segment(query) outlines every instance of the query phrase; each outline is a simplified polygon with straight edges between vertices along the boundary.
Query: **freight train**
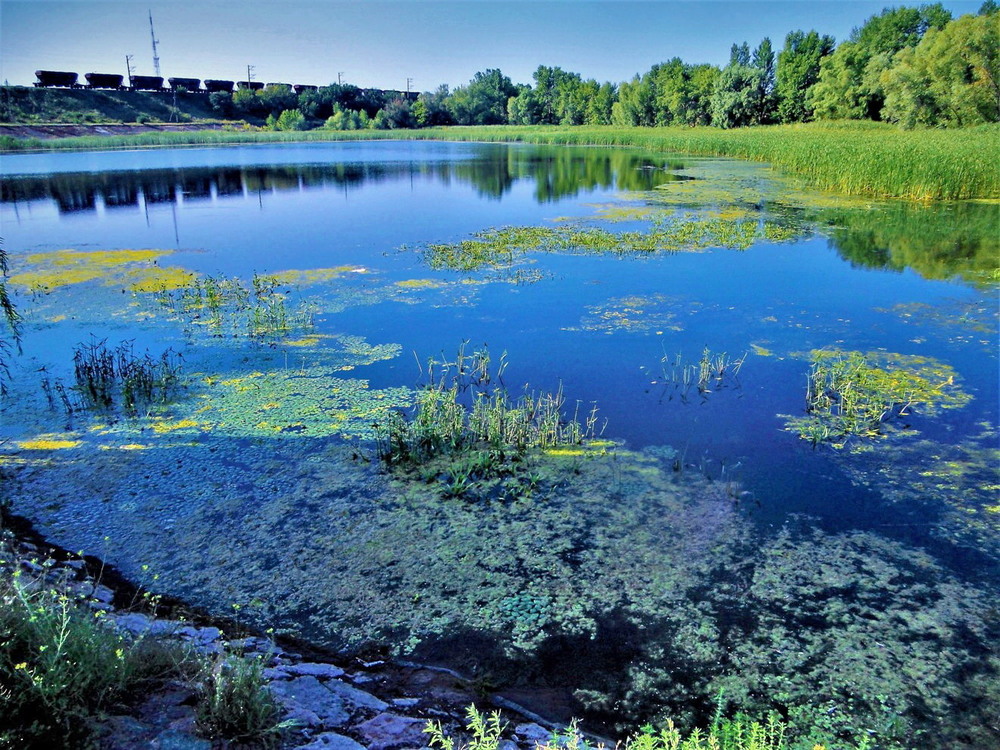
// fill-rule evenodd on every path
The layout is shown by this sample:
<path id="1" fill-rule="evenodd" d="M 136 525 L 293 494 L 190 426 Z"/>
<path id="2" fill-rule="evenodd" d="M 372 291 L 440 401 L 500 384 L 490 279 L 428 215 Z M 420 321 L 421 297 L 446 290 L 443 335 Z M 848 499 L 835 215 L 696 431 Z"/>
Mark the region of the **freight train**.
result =
<path id="1" fill-rule="evenodd" d="M 78 82 L 79 76 L 76 72 L 37 70 L 35 73 L 37 80 L 33 85 L 40 88 L 73 88 L 163 92 L 167 91 L 199 93 L 233 92 L 234 88 L 239 89 L 261 90 L 275 88 L 291 91 L 298 95 L 304 92 L 317 90 L 319 86 L 274 82 L 266 83 L 255 81 L 238 81 L 214 79 L 206 79 L 175 77 L 168 78 L 164 87 L 164 77 L 136 75 L 131 76 L 129 84 L 125 85 L 123 76 L 119 74 L 91 73 L 85 74 L 86 85 Z M 413 100 L 418 96 L 415 92 L 383 91 L 387 95 L 394 95 Z"/>

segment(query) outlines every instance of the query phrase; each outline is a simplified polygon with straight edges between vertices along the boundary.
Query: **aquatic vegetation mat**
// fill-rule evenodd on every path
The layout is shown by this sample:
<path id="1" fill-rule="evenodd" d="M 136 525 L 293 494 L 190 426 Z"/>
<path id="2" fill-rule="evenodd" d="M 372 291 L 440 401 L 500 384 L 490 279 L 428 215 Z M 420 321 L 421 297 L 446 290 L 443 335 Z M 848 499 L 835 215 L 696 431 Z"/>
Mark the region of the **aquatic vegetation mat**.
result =
<path id="1" fill-rule="evenodd" d="M 956 383 L 957 374 L 947 365 L 930 358 L 878 352 L 870 353 L 817 350 L 812 352 L 806 399 L 807 417 L 791 417 L 786 420 L 786 428 L 815 443 L 827 442 L 841 448 L 850 437 L 874 438 L 884 435 L 886 423 L 908 416 L 913 410 L 932 415 L 939 409 L 961 408 L 972 399 Z"/>

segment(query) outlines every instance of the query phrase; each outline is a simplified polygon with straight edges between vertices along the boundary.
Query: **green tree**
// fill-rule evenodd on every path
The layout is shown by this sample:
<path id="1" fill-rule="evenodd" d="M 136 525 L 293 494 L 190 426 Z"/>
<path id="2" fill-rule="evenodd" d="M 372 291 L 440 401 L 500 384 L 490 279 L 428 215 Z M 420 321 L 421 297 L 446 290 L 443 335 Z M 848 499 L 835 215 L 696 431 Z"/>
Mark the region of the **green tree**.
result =
<path id="1" fill-rule="evenodd" d="M 477 72 L 468 85 L 457 88 L 447 100 L 447 108 L 458 125 L 479 125 L 504 124 L 507 120 L 507 104 L 510 97 L 517 95 L 517 90 L 508 77 L 503 75 L 499 69 L 489 69 L 485 71 Z"/>
<path id="2" fill-rule="evenodd" d="M 588 102 L 585 122 L 589 125 L 610 125 L 612 121 L 612 112 L 614 104 L 617 100 L 617 86 L 608 81 L 599 85 L 595 94 Z"/>
<path id="3" fill-rule="evenodd" d="M 541 120 L 541 104 L 535 91 L 529 86 L 521 86 L 518 95 L 509 98 L 507 110 L 508 123 L 518 125 L 531 125 L 538 124 Z"/>
<path id="4" fill-rule="evenodd" d="M 764 38 L 751 57 L 747 43 L 732 46 L 730 62 L 716 79 L 711 101 L 712 123 L 724 128 L 763 124 L 772 121 L 775 112 L 774 85 L 774 55 L 769 38 Z"/>
<path id="5" fill-rule="evenodd" d="M 410 102 L 402 97 L 397 97 L 386 104 L 384 110 L 388 123 L 390 129 L 404 129 L 416 127 L 416 121 L 413 114 Z"/>
<path id="6" fill-rule="evenodd" d="M 414 117 L 418 127 L 428 127 L 454 124 L 446 105 L 450 90 L 446 84 L 442 84 L 433 92 L 425 92 L 420 94 L 412 109 Z"/>
<path id="7" fill-rule="evenodd" d="M 821 59 L 833 53 L 835 45 L 833 37 L 820 35 L 814 30 L 807 33 L 797 29 L 786 36 L 784 48 L 777 57 L 776 82 L 776 95 L 778 103 L 778 119 L 785 123 L 810 121 L 813 116 L 813 109 L 807 102 L 807 95 L 810 89 L 818 81 Z"/>
<path id="8" fill-rule="evenodd" d="M 887 119 L 908 128 L 916 125 L 939 126 L 964 126 L 1000 121 L 1000 12 L 984 15 L 964 15 L 939 30 L 930 28 L 917 46 L 903 49 L 895 56 L 892 67 L 882 74 L 882 83 L 886 93 L 883 115 Z"/>
<path id="9" fill-rule="evenodd" d="M 950 13 L 938 3 L 917 8 L 902 7 L 884 10 L 881 14 L 869 18 L 862 27 L 854 29 L 849 39 L 821 61 L 819 77 L 808 96 L 808 103 L 813 107 L 816 117 L 822 119 L 880 119 L 885 93 L 882 87 L 882 74 L 892 66 L 893 56 L 904 48 L 916 46 L 928 29 L 940 29 L 951 20 Z"/>

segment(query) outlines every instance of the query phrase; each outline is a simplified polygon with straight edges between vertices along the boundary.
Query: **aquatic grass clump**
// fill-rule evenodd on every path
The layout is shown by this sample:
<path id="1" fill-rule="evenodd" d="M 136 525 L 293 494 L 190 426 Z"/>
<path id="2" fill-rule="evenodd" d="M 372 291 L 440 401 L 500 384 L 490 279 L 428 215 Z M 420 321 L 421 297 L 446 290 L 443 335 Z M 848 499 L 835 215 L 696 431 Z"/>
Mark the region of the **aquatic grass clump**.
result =
<path id="1" fill-rule="evenodd" d="M 147 354 L 137 355 L 134 350 L 134 343 L 130 341 L 123 342 L 113 349 L 108 348 L 106 340 L 92 339 L 89 343 L 81 344 L 74 348 L 74 366 L 75 390 L 85 408 L 111 410 L 118 406 L 129 416 L 136 416 L 154 404 L 166 403 L 176 396 L 181 386 L 181 356 L 169 348 L 156 359 Z M 42 383 L 52 407 L 54 390 L 69 413 L 74 410 L 72 401 L 59 380 L 54 387 L 47 380 Z"/>
<path id="2" fill-rule="evenodd" d="M 836 447 L 842 447 L 850 437 L 875 438 L 884 435 L 884 425 L 918 410 L 930 415 L 940 408 L 959 408 L 972 399 L 955 384 L 956 374 L 950 367 L 930 358 L 882 353 L 870 353 L 818 350 L 811 353 L 811 368 L 807 380 L 806 409 L 808 417 L 787 418 L 786 427 L 815 444 L 828 441 Z"/>
<path id="3" fill-rule="evenodd" d="M 294 331 L 307 330 L 312 327 L 313 308 L 304 304 L 293 310 L 289 309 L 286 293 L 278 290 L 284 283 L 281 276 L 254 273 L 249 285 L 240 279 L 210 276 L 194 277 L 185 285 L 160 290 L 157 296 L 159 303 L 176 314 L 189 319 L 191 323 L 207 326 L 216 336 L 246 336 L 252 339 L 273 340 Z"/>
<path id="4" fill-rule="evenodd" d="M 681 354 L 671 357 L 665 354 L 661 359 L 661 369 L 663 381 L 673 386 L 679 393 L 682 401 L 686 401 L 693 389 L 704 398 L 710 393 L 731 387 L 738 388 L 740 384 L 738 376 L 747 355 L 745 353 L 737 359 L 730 358 L 726 352 L 713 353 L 709 347 L 705 347 L 697 363 L 686 364 Z"/>
<path id="5" fill-rule="evenodd" d="M 377 453 L 389 468 L 414 469 L 442 456 L 453 455 L 458 461 L 450 472 L 450 484 L 464 486 L 478 478 L 488 478 L 510 471 L 509 460 L 518 461 L 528 450 L 580 444 L 597 433 L 597 408 L 595 404 L 581 419 L 579 402 L 571 418 L 566 415 L 566 402 L 561 385 L 554 393 L 526 391 L 513 399 L 502 383 L 502 375 L 507 365 L 505 352 L 494 371 L 487 347 L 466 356 L 464 341 L 455 362 L 430 361 L 428 371 L 428 383 L 416 392 L 413 409 L 408 417 L 396 410 L 383 423 L 377 425 Z"/>

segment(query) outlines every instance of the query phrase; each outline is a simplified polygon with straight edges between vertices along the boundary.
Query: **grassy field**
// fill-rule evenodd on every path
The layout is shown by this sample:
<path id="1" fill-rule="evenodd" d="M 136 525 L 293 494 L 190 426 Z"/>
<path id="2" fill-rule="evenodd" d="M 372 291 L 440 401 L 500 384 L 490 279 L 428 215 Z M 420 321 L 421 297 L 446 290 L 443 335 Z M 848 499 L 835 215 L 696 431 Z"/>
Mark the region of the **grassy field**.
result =
<path id="1" fill-rule="evenodd" d="M 769 163 L 792 174 L 803 176 L 822 189 L 848 194 L 923 200 L 1000 198 L 1000 124 L 957 130 L 903 130 L 881 123 L 840 122 L 774 126 L 726 130 L 714 128 L 647 128 L 531 126 L 456 127 L 419 130 L 274 132 L 254 130 L 154 133 L 107 137 L 82 137 L 46 140 L 14 138 L 0 134 L 0 151 L 66 149 L 100 149 L 269 142 L 351 140 L 384 138 L 539 143 L 637 147 L 651 150 L 735 157 Z"/>

